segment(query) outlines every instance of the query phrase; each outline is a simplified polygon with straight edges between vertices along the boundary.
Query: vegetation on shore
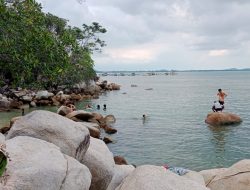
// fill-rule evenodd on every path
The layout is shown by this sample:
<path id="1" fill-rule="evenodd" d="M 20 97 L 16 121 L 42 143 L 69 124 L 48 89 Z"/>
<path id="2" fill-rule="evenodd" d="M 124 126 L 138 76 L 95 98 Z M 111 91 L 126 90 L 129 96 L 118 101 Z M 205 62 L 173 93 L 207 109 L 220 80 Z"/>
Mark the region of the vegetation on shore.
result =
<path id="1" fill-rule="evenodd" d="M 94 63 L 91 56 L 94 51 L 101 51 L 101 48 L 105 46 L 105 42 L 100 39 L 98 35 L 106 32 L 107 30 L 94 21 L 91 25 L 82 24 L 82 28 L 68 26 L 68 21 L 51 14 L 42 12 L 42 6 L 34 0 L 0 0 L 0 87 L 7 84 L 13 87 L 43 88 L 47 89 L 56 88 L 60 85 L 72 85 L 85 80 L 93 79 L 96 74 L 94 70 Z"/>

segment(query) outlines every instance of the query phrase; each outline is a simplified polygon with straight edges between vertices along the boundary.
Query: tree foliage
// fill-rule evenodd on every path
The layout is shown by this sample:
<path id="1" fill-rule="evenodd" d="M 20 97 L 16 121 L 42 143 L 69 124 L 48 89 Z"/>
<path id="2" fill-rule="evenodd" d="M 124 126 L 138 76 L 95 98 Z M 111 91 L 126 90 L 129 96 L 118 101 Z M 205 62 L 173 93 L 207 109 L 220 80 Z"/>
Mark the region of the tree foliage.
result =
<path id="1" fill-rule="evenodd" d="M 107 31 L 98 24 L 94 22 L 90 26 L 83 24 L 82 29 L 75 27 L 68 26 L 67 20 L 63 19 L 49 13 L 43 13 L 41 5 L 34 0 L 0 0 L 0 78 L 3 84 L 7 82 L 13 86 L 47 88 L 56 87 L 59 85 L 71 85 L 79 82 L 83 80 L 89 80 L 95 76 L 94 65 L 91 55 L 94 51 L 101 51 L 101 48 L 105 46 L 105 42 L 100 39 L 98 35 Z"/>

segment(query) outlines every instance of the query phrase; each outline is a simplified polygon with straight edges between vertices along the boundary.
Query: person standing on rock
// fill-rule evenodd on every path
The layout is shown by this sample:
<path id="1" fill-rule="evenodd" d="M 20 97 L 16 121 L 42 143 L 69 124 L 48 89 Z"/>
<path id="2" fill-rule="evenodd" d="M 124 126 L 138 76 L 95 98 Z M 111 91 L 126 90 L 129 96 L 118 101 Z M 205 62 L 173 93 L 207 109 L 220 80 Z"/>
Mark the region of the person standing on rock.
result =
<path id="1" fill-rule="evenodd" d="M 224 100 L 226 96 L 227 98 L 227 94 L 223 91 L 221 90 L 223 89 L 218 89 L 218 91 L 217 95 L 219 99 L 219 103 L 222 105 L 224 105 Z"/>

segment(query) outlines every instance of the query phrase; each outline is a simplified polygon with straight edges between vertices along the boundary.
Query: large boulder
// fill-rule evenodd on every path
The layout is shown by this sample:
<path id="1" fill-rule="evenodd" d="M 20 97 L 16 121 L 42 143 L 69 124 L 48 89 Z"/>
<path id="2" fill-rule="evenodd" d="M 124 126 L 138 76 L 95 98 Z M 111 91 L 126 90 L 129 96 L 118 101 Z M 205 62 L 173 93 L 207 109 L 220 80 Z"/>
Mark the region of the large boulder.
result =
<path id="1" fill-rule="evenodd" d="M 101 89 L 100 87 L 96 85 L 94 81 L 89 81 L 89 83 L 87 84 L 84 82 L 82 82 L 74 86 L 76 88 L 81 89 L 79 90 L 84 90 L 84 93 L 87 94 L 91 95 L 98 94 L 99 94 Z"/>
<path id="2" fill-rule="evenodd" d="M 1 132 L 0 135 L 0 144 L 5 144 L 5 137 Z"/>
<path id="3" fill-rule="evenodd" d="M 91 137 L 98 138 L 99 140 L 101 133 L 100 128 L 98 124 L 94 123 L 86 122 L 79 122 L 79 123 L 88 129 Z"/>
<path id="4" fill-rule="evenodd" d="M 250 190 L 250 161 L 249 159 L 247 160 L 243 160 L 238 162 L 222 172 L 218 173 L 207 185 L 211 190 Z"/>
<path id="5" fill-rule="evenodd" d="M 38 110 L 30 113 L 26 115 L 15 121 L 6 138 L 6 139 L 10 139 L 17 136 L 28 136 L 44 140 L 52 143 L 58 146 L 64 154 L 66 154 L 79 160 L 83 157 L 89 145 L 89 138 L 90 138 L 88 129 L 77 123 L 55 113 L 47 111 Z"/>
<path id="6" fill-rule="evenodd" d="M 90 190 L 106 190 L 111 181 L 114 174 L 114 169 L 115 165 L 113 157 L 113 155 L 103 141 L 90 137 L 90 145 L 86 153 L 82 162 L 85 165 L 89 168 L 92 175 L 92 178 Z"/>
<path id="7" fill-rule="evenodd" d="M 137 190 L 153 190 L 151 189 L 158 190 L 209 190 L 209 189 L 193 180 L 188 179 L 185 177 L 179 176 L 170 171 L 165 169 L 165 168 L 158 166 L 146 165 L 145 165 L 137 167 L 130 175 L 128 175 L 116 189 L 117 190 L 132 190 L 130 189 Z"/>
<path id="8" fill-rule="evenodd" d="M 72 109 L 67 106 L 62 106 L 58 108 L 57 113 L 60 115 L 65 116 L 73 111 L 72 110 Z"/>
<path id="9" fill-rule="evenodd" d="M 73 190 L 77 189 L 82 190 L 89 190 L 91 182 L 91 178 L 92 178 L 91 174 L 88 168 L 84 165 L 80 163 L 72 157 L 65 155 L 66 160 L 67 158 L 68 164 L 67 177 L 66 177 L 64 182 L 60 190 Z M 73 187 L 75 188 L 72 188 Z"/>
<path id="10" fill-rule="evenodd" d="M 203 177 L 203 175 L 198 172 L 189 170 L 190 171 L 183 175 L 183 177 L 184 177 L 191 180 L 195 181 L 200 184 L 204 186 L 205 186 L 205 181 Z"/>
<path id="11" fill-rule="evenodd" d="M 210 125 L 215 126 L 229 125 L 233 124 L 237 124 L 243 121 L 241 119 L 238 115 L 230 113 L 222 112 L 213 112 L 208 114 L 206 119 L 205 122 Z"/>
<path id="12" fill-rule="evenodd" d="M 4 98 L 0 99 L 0 110 L 6 110 L 10 109 L 10 103 L 11 103 L 6 97 L 2 97 Z"/>
<path id="13" fill-rule="evenodd" d="M 84 111 L 85 110 L 76 110 L 78 111 L 74 111 L 66 115 L 67 118 L 75 120 L 76 118 L 77 120 L 78 121 L 87 121 L 93 118 L 94 116 L 93 117 L 92 113 Z"/>
<path id="14" fill-rule="evenodd" d="M 54 96 L 54 94 L 45 90 L 43 91 L 38 91 L 36 95 L 36 99 L 38 100 L 43 99 L 47 99 L 53 96 Z"/>
<path id="15" fill-rule="evenodd" d="M 108 190 L 114 190 L 119 186 L 123 179 L 129 175 L 135 168 L 131 165 L 115 165 L 115 172 L 111 182 L 110 183 L 107 189 Z"/>
<path id="16" fill-rule="evenodd" d="M 6 149 L 9 154 L 11 160 L 8 164 L 2 180 L 1 179 L 0 185 L 1 189 L 8 190 L 22 190 L 26 189 L 43 190 L 67 190 L 71 189 L 78 190 L 88 190 L 90 185 L 91 175 L 88 168 L 80 163 L 76 160 L 72 158 L 61 153 L 59 148 L 53 144 L 42 140 L 29 137 L 16 137 L 6 141 Z"/>
<path id="17" fill-rule="evenodd" d="M 206 185 L 212 181 L 212 179 L 214 179 L 216 175 L 220 175 L 221 173 L 226 172 L 224 171 L 228 169 L 226 168 L 217 168 L 213 169 L 203 170 L 199 172 L 203 177 L 204 181 L 205 181 L 205 185 Z"/>

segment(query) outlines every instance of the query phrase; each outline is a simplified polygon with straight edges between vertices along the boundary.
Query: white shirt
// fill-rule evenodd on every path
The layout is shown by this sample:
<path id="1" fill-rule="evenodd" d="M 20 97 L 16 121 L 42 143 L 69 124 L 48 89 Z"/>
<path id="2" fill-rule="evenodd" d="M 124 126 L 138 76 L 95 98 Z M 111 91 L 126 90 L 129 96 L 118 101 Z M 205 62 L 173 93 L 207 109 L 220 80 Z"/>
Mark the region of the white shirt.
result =
<path id="1" fill-rule="evenodd" d="M 217 101 L 214 103 L 215 109 L 221 109 L 222 107 L 222 105 Z"/>

